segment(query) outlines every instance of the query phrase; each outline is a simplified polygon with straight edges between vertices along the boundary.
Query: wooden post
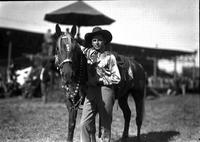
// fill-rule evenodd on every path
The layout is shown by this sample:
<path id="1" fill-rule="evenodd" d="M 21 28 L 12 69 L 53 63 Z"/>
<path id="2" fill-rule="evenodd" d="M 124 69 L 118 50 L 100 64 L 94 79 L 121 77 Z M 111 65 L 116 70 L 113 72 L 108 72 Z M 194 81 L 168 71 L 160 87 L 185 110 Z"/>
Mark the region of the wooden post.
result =
<path id="1" fill-rule="evenodd" d="M 9 68 L 11 62 L 12 48 L 12 43 L 13 42 L 9 41 L 8 52 L 8 61 L 7 68 Z"/>
<path id="2" fill-rule="evenodd" d="M 193 55 L 192 58 L 193 65 L 192 76 L 193 82 L 195 80 L 196 76 L 196 69 L 195 65 L 196 67 L 195 55 Z"/>
<path id="3" fill-rule="evenodd" d="M 157 58 L 155 56 L 153 59 L 154 68 L 153 69 L 153 74 L 156 81 L 157 79 Z"/>
<path id="4" fill-rule="evenodd" d="M 11 35 L 10 37 L 11 34 L 9 30 L 7 33 L 6 33 L 9 41 L 8 48 L 8 57 L 7 70 L 7 80 L 9 83 L 10 79 L 10 74 L 9 69 L 11 62 L 12 50 L 12 46 Z"/>
<path id="5" fill-rule="evenodd" d="M 178 58 L 174 57 L 174 80 L 178 79 L 177 78 L 177 59 Z"/>
<path id="6" fill-rule="evenodd" d="M 147 60 L 149 60 L 153 61 L 153 77 L 156 78 L 157 78 L 157 63 L 158 61 L 156 57 L 147 57 Z"/>
<path id="7" fill-rule="evenodd" d="M 157 62 L 157 57 L 154 57 L 153 60 L 154 67 L 153 70 L 154 79 L 157 80 L 157 64 L 158 60 Z M 158 44 L 156 44 L 155 48 L 157 49 L 158 48 Z"/>

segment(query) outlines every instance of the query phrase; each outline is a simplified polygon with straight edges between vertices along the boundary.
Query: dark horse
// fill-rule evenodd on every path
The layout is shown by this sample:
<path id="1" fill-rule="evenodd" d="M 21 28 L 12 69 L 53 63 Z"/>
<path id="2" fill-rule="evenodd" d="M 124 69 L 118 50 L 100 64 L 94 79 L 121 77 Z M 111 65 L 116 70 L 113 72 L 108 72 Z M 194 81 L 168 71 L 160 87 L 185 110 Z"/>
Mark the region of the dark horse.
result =
<path id="1" fill-rule="evenodd" d="M 68 141 L 73 141 L 73 135 L 76 122 L 77 110 L 78 106 L 83 99 L 85 94 L 84 91 L 86 85 L 87 77 L 87 63 L 86 59 L 81 50 L 80 46 L 74 38 L 76 32 L 76 28 L 77 27 L 73 26 L 70 33 L 68 32 L 61 32 L 59 25 L 56 25 L 56 34 L 58 38 L 57 41 L 57 57 L 58 67 L 60 71 L 63 82 L 63 88 L 65 88 L 66 92 L 67 99 L 66 104 L 69 111 L 68 135 Z M 120 83 L 115 86 L 116 98 L 120 107 L 123 112 L 124 117 L 125 121 L 123 133 L 122 138 L 127 138 L 128 136 L 129 127 L 131 115 L 131 111 L 128 104 L 128 99 L 129 93 L 134 98 L 135 102 L 136 109 L 136 113 L 137 135 L 138 141 L 140 141 L 140 131 L 143 119 L 144 113 L 144 106 L 146 82 L 146 76 L 145 72 L 143 68 L 140 64 L 133 60 L 127 57 L 121 55 L 115 54 L 122 79 Z"/>

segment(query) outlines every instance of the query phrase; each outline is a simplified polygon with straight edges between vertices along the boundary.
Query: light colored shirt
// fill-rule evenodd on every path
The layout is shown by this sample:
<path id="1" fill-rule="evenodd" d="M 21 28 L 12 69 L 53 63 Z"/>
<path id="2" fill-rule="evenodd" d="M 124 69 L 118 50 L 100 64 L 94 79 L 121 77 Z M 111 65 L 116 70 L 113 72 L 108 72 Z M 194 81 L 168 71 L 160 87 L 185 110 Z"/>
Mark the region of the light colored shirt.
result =
<path id="1" fill-rule="evenodd" d="M 121 78 L 120 73 L 118 68 L 117 63 L 115 56 L 108 51 L 101 53 L 92 48 L 86 48 L 82 46 L 81 45 L 81 49 L 83 53 L 86 57 L 87 59 L 87 63 L 91 65 L 95 63 L 97 63 L 96 70 L 97 76 L 98 74 L 99 81 L 102 81 L 104 85 L 108 85 L 117 84 L 120 82 Z"/>

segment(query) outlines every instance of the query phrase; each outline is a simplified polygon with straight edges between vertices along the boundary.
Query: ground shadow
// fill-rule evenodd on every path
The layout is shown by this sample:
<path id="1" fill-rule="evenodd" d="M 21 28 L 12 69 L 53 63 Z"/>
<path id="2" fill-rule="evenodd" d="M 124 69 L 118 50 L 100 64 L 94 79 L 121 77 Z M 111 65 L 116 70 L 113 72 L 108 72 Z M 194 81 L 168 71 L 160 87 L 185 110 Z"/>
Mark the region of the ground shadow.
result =
<path id="1" fill-rule="evenodd" d="M 169 142 L 171 138 L 173 138 L 175 136 L 180 135 L 180 133 L 176 131 L 160 131 L 156 132 L 150 132 L 146 134 L 141 134 L 141 142 Z M 137 140 L 136 136 L 132 136 L 134 137 L 130 137 L 125 140 L 119 139 L 120 140 L 115 140 L 112 142 L 137 142 Z"/>

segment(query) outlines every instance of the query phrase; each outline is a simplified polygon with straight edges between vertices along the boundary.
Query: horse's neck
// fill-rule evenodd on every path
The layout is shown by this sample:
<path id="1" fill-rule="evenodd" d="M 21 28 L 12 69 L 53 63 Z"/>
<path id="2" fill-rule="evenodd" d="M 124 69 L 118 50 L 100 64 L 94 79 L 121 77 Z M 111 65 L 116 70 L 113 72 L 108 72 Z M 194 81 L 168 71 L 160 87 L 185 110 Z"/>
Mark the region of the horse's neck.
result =
<path id="1" fill-rule="evenodd" d="M 81 79 L 80 80 L 81 84 L 85 84 L 85 83 L 87 80 L 87 61 L 85 55 L 84 56 L 82 49 L 81 51 L 81 46 L 77 44 L 76 46 L 77 46 L 75 51 L 77 55 L 77 59 L 75 59 L 79 61 L 76 61 L 79 66 L 78 68 L 80 72 L 79 73 L 81 74 L 78 74 L 82 77 L 80 77 Z"/>
<path id="2" fill-rule="evenodd" d="M 75 52 L 78 54 L 79 54 L 80 58 L 84 58 L 81 56 L 85 56 L 84 55 L 82 48 L 86 48 L 84 46 L 79 44 L 80 43 L 77 43 L 75 44 L 76 48 Z"/>

